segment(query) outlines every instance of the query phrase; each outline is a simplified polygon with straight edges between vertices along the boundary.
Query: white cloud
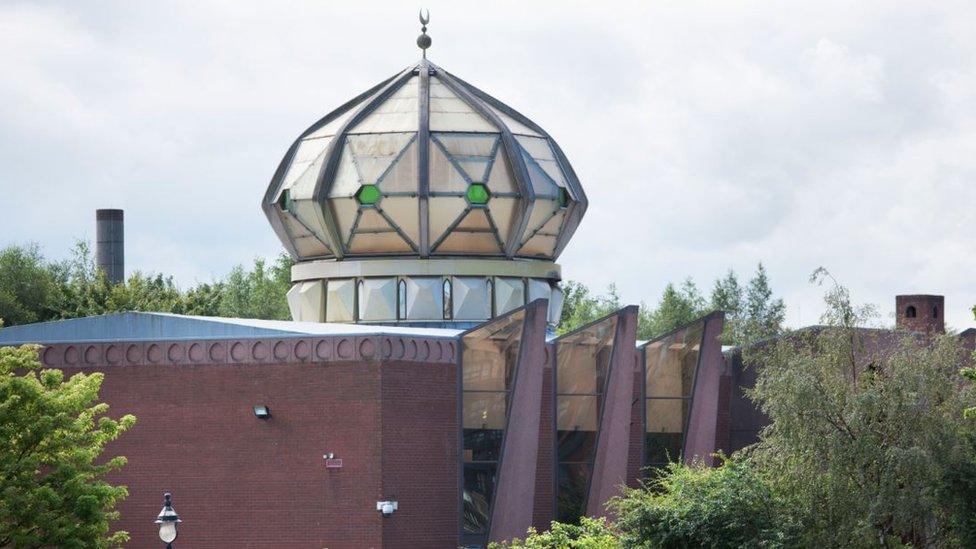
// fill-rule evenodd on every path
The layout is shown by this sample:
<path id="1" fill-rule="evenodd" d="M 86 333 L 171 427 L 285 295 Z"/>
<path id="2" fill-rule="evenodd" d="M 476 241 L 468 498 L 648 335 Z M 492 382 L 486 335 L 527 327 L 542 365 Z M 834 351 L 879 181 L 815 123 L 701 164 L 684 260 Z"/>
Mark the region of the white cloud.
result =
<path id="1" fill-rule="evenodd" d="M 677 3 L 484 3 L 432 2 L 432 60 L 522 111 L 548 130 L 566 150 L 591 199 L 591 211 L 561 260 L 565 275 L 598 287 L 617 281 L 626 299 L 654 301 L 665 283 L 692 275 L 704 287 L 731 266 L 746 275 L 762 260 L 790 307 L 790 322 L 807 325 L 820 314 L 819 291 L 805 282 L 811 270 L 824 264 L 860 297 L 890 311 L 896 292 L 945 293 L 950 324 L 970 326 L 976 256 L 972 252 L 976 166 L 975 7 L 969 3 Z M 78 8 L 75 3 L 5 3 L 0 13 L 0 244 L 37 240 L 53 256 L 63 255 L 76 237 L 91 237 L 95 207 L 126 208 L 129 267 L 175 273 L 183 283 L 209 279 L 256 255 L 271 256 L 280 249 L 257 204 L 285 148 L 309 123 L 415 59 L 416 7 L 384 2 L 333 4 L 318 2 L 254 3 L 196 1 L 155 4 L 119 2 Z"/>

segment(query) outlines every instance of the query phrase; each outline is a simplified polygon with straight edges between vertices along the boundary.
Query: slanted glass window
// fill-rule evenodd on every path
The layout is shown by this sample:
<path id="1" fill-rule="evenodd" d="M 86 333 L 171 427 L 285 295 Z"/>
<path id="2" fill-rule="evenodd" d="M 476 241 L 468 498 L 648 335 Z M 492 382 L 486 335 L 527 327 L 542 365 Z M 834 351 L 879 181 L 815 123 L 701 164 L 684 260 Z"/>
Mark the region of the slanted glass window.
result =
<path id="1" fill-rule="evenodd" d="M 557 474 L 556 519 L 562 522 L 577 522 L 585 511 L 603 407 L 606 381 L 608 377 L 618 317 L 614 315 L 556 339 L 556 367 L 555 376 L 556 398 L 556 468 Z"/>
<path id="2" fill-rule="evenodd" d="M 698 321 L 677 330 L 661 338 L 645 344 L 643 349 L 645 385 L 644 418 L 644 467 L 656 468 L 681 459 L 688 417 L 691 407 L 695 378 L 699 362 L 705 321 Z"/>
<path id="3" fill-rule="evenodd" d="M 520 351 L 525 312 L 521 309 L 462 335 L 461 388 L 462 459 L 461 466 L 463 483 L 461 496 L 462 514 L 461 540 L 463 545 L 485 545 L 490 524 L 492 498 L 508 419 L 508 405 Z"/>

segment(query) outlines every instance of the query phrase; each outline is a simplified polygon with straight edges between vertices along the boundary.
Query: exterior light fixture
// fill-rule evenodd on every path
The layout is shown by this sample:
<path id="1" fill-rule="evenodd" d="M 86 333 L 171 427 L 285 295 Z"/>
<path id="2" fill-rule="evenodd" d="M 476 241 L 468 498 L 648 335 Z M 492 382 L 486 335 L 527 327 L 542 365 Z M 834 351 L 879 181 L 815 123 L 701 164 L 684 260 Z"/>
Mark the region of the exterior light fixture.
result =
<path id="1" fill-rule="evenodd" d="M 164 495 L 164 505 L 157 518 L 154 522 L 159 525 L 159 537 L 166 545 L 166 549 L 172 549 L 172 542 L 178 537 L 178 523 L 182 522 L 173 508 L 171 502 L 171 494 L 167 492 Z"/>
<path id="2" fill-rule="evenodd" d="M 268 407 L 264 405 L 253 405 L 253 411 L 255 416 L 260 419 L 268 419 L 270 416 L 270 412 Z"/>
<path id="3" fill-rule="evenodd" d="M 392 515 L 397 509 L 398 505 L 397 501 L 377 501 L 376 508 L 382 515 L 384 517 L 388 517 Z"/>

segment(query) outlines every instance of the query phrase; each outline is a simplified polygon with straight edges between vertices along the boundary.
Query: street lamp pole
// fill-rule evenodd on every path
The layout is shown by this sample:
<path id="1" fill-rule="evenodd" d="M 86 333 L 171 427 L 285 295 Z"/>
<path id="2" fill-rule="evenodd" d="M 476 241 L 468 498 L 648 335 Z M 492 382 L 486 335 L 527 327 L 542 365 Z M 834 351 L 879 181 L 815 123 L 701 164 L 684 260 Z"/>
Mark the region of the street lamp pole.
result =
<path id="1" fill-rule="evenodd" d="M 178 530 L 177 526 L 181 521 L 172 506 L 171 499 L 171 494 L 167 492 L 164 495 L 164 505 L 156 520 L 154 522 L 159 525 L 159 537 L 166 545 L 166 549 L 172 549 L 172 542 L 178 537 Z"/>

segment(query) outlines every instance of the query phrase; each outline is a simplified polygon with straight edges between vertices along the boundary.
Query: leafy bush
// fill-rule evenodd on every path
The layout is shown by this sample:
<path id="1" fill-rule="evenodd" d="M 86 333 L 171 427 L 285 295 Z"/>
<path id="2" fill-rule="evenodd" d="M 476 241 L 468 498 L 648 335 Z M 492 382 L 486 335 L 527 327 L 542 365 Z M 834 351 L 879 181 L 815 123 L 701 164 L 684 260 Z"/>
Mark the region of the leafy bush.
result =
<path id="1" fill-rule="evenodd" d="M 730 548 L 761 547 L 784 547 L 792 545 L 798 530 L 796 520 L 790 515 L 791 503 L 775 492 L 770 482 L 746 459 L 728 459 L 723 457 L 723 463 L 715 469 L 699 463 L 691 466 L 672 463 L 654 480 L 641 489 L 628 489 L 623 496 L 611 501 L 610 508 L 619 517 L 615 525 L 620 533 L 621 547 L 649 547 L 672 548 L 695 547 Z"/>
<path id="2" fill-rule="evenodd" d="M 616 532 L 608 522 L 601 518 L 595 518 L 583 517 L 579 525 L 552 522 L 549 531 L 539 533 L 534 528 L 530 528 L 527 537 L 523 540 L 516 539 L 505 543 L 491 543 L 488 549 L 614 549 L 620 547 Z"/>

